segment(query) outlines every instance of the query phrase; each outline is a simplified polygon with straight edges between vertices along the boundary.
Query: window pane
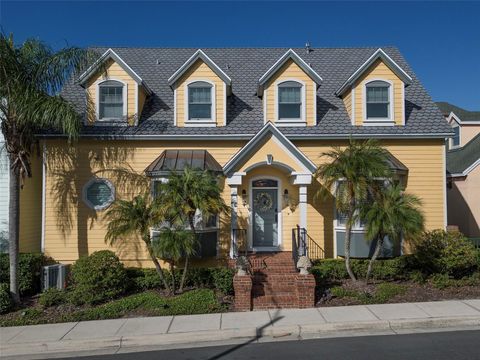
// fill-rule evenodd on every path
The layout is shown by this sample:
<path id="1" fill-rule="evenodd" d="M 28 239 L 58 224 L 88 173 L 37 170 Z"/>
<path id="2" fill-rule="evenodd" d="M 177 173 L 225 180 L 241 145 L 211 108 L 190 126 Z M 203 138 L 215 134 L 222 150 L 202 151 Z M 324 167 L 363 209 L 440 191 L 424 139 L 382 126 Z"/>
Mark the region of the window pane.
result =
<path id="1" fill-rule="evenodd" d="M 195 103 L 202 103 L 211 104 L 211 88 L 209 87 L 189 87 L 189 102 L 190 104 Z"/>
<path id="2" fill-rule="evenodd" d="M 296 104 L 301 103 L 301 88 L 299 87 L 280 87 L 278 88 L 279 92 L 279 102 L 282 103 L 294 103 Z"/>
<path id="3" fill-rule="evenodd" d="M 109 203 L 112 195 L 112 189 L 104 182 L 98 181 L 93 183 L 88 187 L 87 192 L 87 198 L 93 206 L 103 206 Z"/>
<path id="4" fill-rule="evenodd" d="M 301 117 L 301 104 L 281 104 L 280 102 L 279 107 L 279 119 L 300 119 Z"/>
<path id="5" fill-rule="evenodd" d="M 211 119 L 211 104 L 190 104 L 189 107 L 189 119 Z"/>
<path id="6" fill-rule="evenodd" d="M 454 132 L 454 137 L 452 138 L 452 142 L 453 146 L 459 146 L 460 142 L 459 126 L 453 128 Z"/>
<path id="7" fill-rule="evenodd" d="M 388 118 L 388 110 L 389 104 L 387 103 L 367 103 L 367 118 Z"/>
<path id="8" fill-rule="evenodd" d="M 262 179 L 260 180 L 256 180 L 252 182 L 252 187 L 276 187 L 278 186 L 278 182 L 276 180 L 268 179 Z"/>
<path id="9" fill-rule="evenodd" d="M 387 87 L 376 87 L 368 86 L 367 89 L 367 101 L 368 103 L 375 102 L 387 102 L 389 101 L 388 96 L 389 88 Z"/>
<path id="10" fill-rule="evenodd" d="M 123 115 L 123 105 L 122 103 L 118 104 L 112 104 L 100 103 L 100 118 L 121 118 Z"/>
<path id="11" fill-rule="evenodd" d="M 100 102 L 99 107 L 99 114 L 100 118 L 121 118 L 123 115 L 123 86 L 110 86 L 104 85 L 100 87 L 100 94 L 99 98 Z"/>

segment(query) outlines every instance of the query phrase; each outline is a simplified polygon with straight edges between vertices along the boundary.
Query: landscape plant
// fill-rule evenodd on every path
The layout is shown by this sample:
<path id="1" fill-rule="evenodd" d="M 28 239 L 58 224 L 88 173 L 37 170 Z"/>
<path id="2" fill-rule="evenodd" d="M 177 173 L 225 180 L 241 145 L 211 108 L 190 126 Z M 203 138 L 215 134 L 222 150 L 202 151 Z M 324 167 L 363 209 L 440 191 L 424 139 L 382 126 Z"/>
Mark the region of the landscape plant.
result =
<path id="1" fill-rule="evenodd" d="M 30 39 L 19 45 L 15 43 L 12 35 L 8 36 L 0 32 L 0 123 L 9 160 L 9 234 L 10 274 L 9 279 L 11 296 L 14 302 L 19 304 L 20 296 L 18 284 L 19 225 L 20 213 L 20 192 L 25 179 L 33 176 L 31 158 L 38 155 L 38 134 L 47 129 L 64 133 L 68 140 L 73 140 L 78 136 L 82 120 L 81 116 L 71 103 L 67 102 L 60 94 L 60 90 L 73 76 L 86 67 L 97 56 L 93 52 L 75 47 L 68 47 L 55 51 L 37 39 Z"/>
<path id="2" fill-rule="evenodd" d="M 390 178 L 390 171 L 387 163 L 388 153 L 376 140 L 357 141 L 350 139 L 346 147 L 335 146 L 330 150 L 322 153 L 321 158 L 325 159 L 316 171 L 315 176 L 322 185 L 315 196 L 325 199 L 333 194 L 336 209 L 340 213 L 345 214 L 346 218 L 345 245 L 345 266 L 348 274 L 352 280 L 357 281 L 350 265 L 350 255 L 352 227 L 357 219 L 360 206 L 367 198 L 369 187 L 379 178 Z"/>

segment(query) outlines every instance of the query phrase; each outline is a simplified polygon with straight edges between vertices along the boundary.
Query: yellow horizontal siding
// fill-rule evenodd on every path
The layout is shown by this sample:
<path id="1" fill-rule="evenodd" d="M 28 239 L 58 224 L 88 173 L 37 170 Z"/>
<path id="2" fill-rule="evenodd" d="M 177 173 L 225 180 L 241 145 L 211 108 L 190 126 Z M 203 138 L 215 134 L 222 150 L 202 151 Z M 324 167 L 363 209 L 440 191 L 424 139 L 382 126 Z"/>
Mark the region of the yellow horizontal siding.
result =
<path id="1" fill-rule="evenodd" d="M 176 91 L 176 102 L 175 106 L 176 114 L 176 122 L 178 127 L 182 127 L 185 126 L 186 112 L 188 112 L 185 95 L 186 97 L 185 85 L 193 81 L 198 81 L 207 80 L 215 84 L 215 96 L 216 126 L 224 126 L 226 121 L 225 117 L 224 104 L 226 93 L 225 95 L 224 88 L 225 84 L 207 64 L 201 60 L 197 60 L 182 76 L 175 85 Z"/>
<path id="2" fill-rule="evenodd" d="M 276 122 L 276 118 L 277 94 L 276 84 L 285 80 L 299 80 L 305 84 L 305 110 L 306 114 L 305 119 L 308 125 L 316 125 L 316 116 L 315 112 L 316 98 L 316 91 L 314 92 L 316 88 L 316 83 L 292 60 L 288 60 L 265 85 L 264 96 L 266 96 L 266 121 Z"/>

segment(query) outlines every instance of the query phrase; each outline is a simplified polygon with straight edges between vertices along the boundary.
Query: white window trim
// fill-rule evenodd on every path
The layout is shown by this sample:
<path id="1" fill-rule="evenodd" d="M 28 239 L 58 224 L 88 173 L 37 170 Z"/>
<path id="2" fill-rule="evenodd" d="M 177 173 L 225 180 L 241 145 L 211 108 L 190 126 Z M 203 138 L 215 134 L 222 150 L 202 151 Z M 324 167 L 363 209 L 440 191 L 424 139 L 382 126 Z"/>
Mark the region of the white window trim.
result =
<path id="1" fill-rule="evenodd" d="M 362 97 L 363 109 L 363 117 L 365 126 L 391 126 L 395 125 L 394 110 L 394 86 L 392 81 L 386 79 L 380 78 L 372 78 L 374 79 L 369 79 L 364 82 L 362 87 L 363 89 Z M 379 81 L 384 82 L 389 84 L 389 117 L 385 118 L 375 118 L 367 119 L 367 98 L 366 96 L 368 83 Z"/>
<path id="2" fill-rule="evenodd" d="M 461 147 L 462 146 L 461 139 L 461 128 L 460 124 L 459 124 L 454 120 L 452 124 L 451 123 L 452 129 L 458 128 L 459 130 L 459 143 L 458 145 L 454 145 L 453 142 L 453 138 L 455 137 L 451 137 L 449 140 L 450 145 L 450 149 L 456 149 Z"/>
<path id="3" fill-rule="evenodd" d="M 91 179 L 84 185 L 82 192 L 82 197 L 84 202 L 88 207 L 97 211 L 105 210 L 107 208 L 115 201 L 115 188 L 111 181 L 108 180 L 108 179 L 95 177 Z M 109 198 L 105 204 L 101 205 L 93 205 L 88 198 L 87 192 L 89 187 L 96 182 L 102 182 L 106 184 L 110 189 L 111 190 L 111 194 Z"/>
<path id="4" fill-rule="evenodd" d="M 277 251 L 282 248 L 283 228 L 282 213 L 283 207 L 282 186 L 282 182 L 280 178 L 272 176 L 266 174 L 262 175 L 256 176 L 250 179 L 249 184 L 249 215 L 248 220 L 247 241 L 249 249 L 255 251 Z M 254 247 L 253 244 L 253 182 L 262 179 L 266 179 L 273 180 L 277 181 L 277 224 L 278 228 L 277 231 L 277 235 L 278 245 L 273 247 Z M 265 187 L 265 189 L 275 189 L 275 187 Z"/>
<path id="5" fill-rule="evenodd" d="M 305 82 L 299 79 L 293 78 L 284 78 L 279 80 L 274 83 L 275 101 L 274 117 L 276 125 L 280 127 L 283 126 L 306 126 L 306 87 Z M 295 82 L 301 84 L 301 100 L 302 104 L 301 109 L 301 117 L 298 119 L 279 119 L 279 93 L 278 89 L 281 84 L 286 82 Z"/>
<path id="6" fill-rule="evenodd" d="M 127 100 L 128 88 L 128 84 L 124 81 L 116 78 L 112 78 L 108 77 L 110 78 L 103 79 L 95 83 L 96 89 L 96 121 L 101 122 L 128 122 L 128 104 Z M 113 118 L 100 118 L 100 114 L 99 110 L 100 106 L 100 88 L 102 84 L 107 81 L 116 81 L 123 84 L 122 96 L 123 98 L 123 109 L 122 113 L 123 119 Z M 136 92 L 137 96 L 136 102 L 138 105 L 138 91 Z"/>
<path id="7" fill-rule="evenodd" d="M 184 84 L 184 99 L 185 117 L 184 121 L 185 127 L 216 127 L 216 87 L 214 82 L 208 79 L 192 79 Z M 189 119 L 189 98 L 188 94 L 189 86 L 190 85 L 197 82 L 204 82 L 209 84 L 212 86 L 212 90 L 211 94 L 212 98 L 211 111 L 211 119 L 205 119 L 193 120 Z"/>

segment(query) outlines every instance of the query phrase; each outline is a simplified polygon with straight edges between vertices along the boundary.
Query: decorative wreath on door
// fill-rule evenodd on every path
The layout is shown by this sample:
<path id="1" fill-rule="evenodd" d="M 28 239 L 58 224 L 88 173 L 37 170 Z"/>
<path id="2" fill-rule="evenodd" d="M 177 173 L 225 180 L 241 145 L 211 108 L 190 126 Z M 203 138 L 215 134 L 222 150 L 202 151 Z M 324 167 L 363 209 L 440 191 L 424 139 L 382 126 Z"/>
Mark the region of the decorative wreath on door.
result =
<path id="1" fill-rule="evenodd" d="M 271 195 L 265 192 L 261 192 L 256 195 L 256 196 L 254 200 L 255 206 L 255 208 L 259 210 L 261 212 L 265 212 L 271 209 L 272 209 L 273 201 Z"/>

